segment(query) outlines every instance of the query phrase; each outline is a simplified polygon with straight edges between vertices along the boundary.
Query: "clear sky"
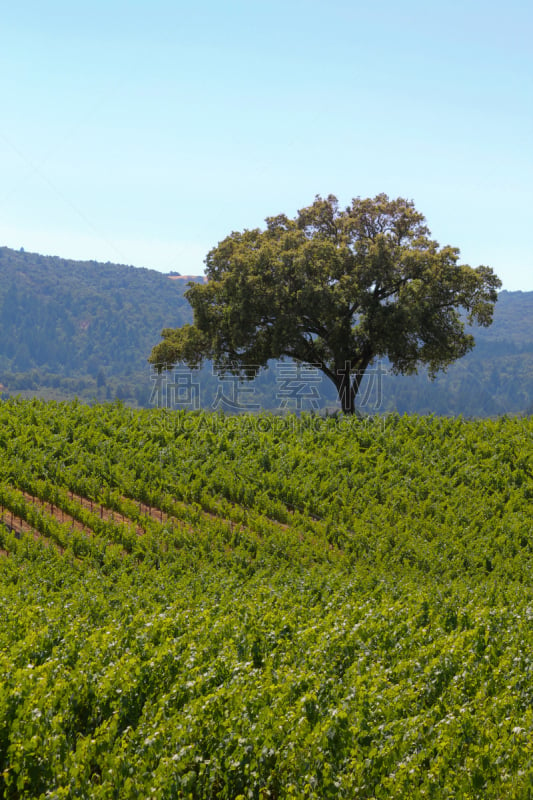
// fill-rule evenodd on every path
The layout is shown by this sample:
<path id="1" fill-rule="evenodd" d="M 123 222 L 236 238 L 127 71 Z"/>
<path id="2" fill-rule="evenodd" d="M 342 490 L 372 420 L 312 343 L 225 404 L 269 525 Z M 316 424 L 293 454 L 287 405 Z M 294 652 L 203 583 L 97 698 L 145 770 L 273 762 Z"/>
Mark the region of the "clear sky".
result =
<path id="1" fill-rule="evenodd" d="M 19 0 L 2 4 L 0 66 L 0 245 L 70 258 L 119 262 L 186 274 L 201 274 L 206 253 L 233 230 L 263 226 L 265 217 L 283 212 L 291 216 L 319 195 L 336 194 L 342 204 L 383 192 L 412 199 L 426 217 L 434 239 L 460 248 L 463 263 L 491 265 L 509 290 L 533 290 L 533 4 L 528 0 L 365 1 L 353 0 L 173 0 L 95 0 L 91 2 Z"/>

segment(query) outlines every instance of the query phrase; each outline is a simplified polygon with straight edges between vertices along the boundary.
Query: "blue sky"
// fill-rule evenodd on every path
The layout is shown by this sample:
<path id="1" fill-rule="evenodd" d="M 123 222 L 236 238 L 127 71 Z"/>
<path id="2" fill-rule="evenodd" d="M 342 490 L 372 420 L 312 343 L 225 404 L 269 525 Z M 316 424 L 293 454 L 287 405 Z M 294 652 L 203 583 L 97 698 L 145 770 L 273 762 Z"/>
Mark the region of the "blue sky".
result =
<path id="1" fill-rule="evenodd" d="M 382 192 L 413 199 L 439 243 L 459 246 L 464 263 L 492 265 L 507 290 L 533 290 L 533 47 L 533 5 L 525 0 L 502 3 L 449 0 L 438 5 L 414 0 L 375 3 L 335 0 L 152 2 L 32 2 L 20 0 L 2 8 L 0 66 L 0 245 L 72 258 L 112 261 L 189 274 L 202 273 L 205 254 L 231 231 L 263 226 L 264 217 L 284 212 L 291 216 L 319 195 L 336 194 L 342 204 Z"/>

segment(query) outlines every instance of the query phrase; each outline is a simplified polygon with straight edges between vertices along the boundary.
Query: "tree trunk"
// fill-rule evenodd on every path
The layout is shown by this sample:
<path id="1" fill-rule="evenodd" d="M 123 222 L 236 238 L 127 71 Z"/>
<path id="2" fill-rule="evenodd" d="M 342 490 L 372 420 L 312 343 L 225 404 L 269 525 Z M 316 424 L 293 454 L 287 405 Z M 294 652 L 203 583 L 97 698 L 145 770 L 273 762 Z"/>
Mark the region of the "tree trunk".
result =
<path id="1" fill-rule="evenodd" d="M 360 380 L 357 373 L 353 378 L 351 374 L 351 363 L 346 361 L 342 369 L 337 369 L 337 377 L 336 386 L 343 413 L 348 414 L 352 414 L 356 412 L 355 404 L 355 400 L 359 386 Z"/>
<path id="2" fill-rule="evenodd" d="M 348 414 L 355 414 L 357 411 L 355 402 L 368 362 L 365 363 L 363 367 L 358 366 L 352 369 L 352 363 L 349 361 L 345 361 L 343 366 L 336 369 L 336 378 L 335 383 L 337 390 L 339 399 L 343 413 Z"/>
<path id="3" fill-rule="evenodd" d="M 354 414 L 356 410 L 355 405 L 355 399 L 356 395 L 354 390 L 352 386 L 350 386 L 347 391 L 343 391 L 342 395 L 340 397 L 342 409 L 343 413 L 348 414 Z"/>

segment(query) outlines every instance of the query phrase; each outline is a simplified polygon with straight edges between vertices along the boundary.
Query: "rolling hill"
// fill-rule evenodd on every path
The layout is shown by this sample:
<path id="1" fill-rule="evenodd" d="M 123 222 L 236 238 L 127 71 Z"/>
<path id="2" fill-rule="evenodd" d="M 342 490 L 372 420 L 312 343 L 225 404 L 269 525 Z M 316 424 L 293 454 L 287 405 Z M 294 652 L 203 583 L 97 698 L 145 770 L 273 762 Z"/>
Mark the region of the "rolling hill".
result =
<path id="1" fill-rule="evenodd" d="M 73 261 L 0 247 L 0 392 L 57 399 L 79 398 L 85 401 L 121 399 L 128 404 L 147 407 L 154 404 L 154 380 L 146 360 L 153 345 L 158 342 L 163 327 L 177 327 L 191 320 L 191 309 L 182 295 L 187 283 L 151 270 L 109 263 Z M 370 375 L 360 397 L 367 395 L 366 412 L 390 411 L 481 416 L 522 413 L 533 410 L 533 292 L 502 292 L 499 297 L 492 327 L 475 331 L 476 349 L 431 383 L 425 373 L 412 377 L 390 376 L 384 364 L 378 387 L 375 375 Z M 256 379 L 249 388 L 248 399 L 264 408 L 277 409 L 282 405 L 280 371 L 274 367 Z M 208 366 L 199 375 L 202 407 L 211 408 L 219 385 Z M 325 380 L 316 386 L 321 406 L 333 407 L 336 396 Z M 287 404 L 290 409 L 296 402 L 293 397 Z"/>

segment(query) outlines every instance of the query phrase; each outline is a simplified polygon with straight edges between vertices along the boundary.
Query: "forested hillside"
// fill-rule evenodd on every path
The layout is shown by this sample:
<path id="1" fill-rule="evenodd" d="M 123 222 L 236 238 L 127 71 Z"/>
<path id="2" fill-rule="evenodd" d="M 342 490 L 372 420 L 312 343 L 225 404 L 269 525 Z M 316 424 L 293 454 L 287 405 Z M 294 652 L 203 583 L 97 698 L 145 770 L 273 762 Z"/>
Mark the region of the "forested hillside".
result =
<path id="1" fill-rule="evenodd" d="M 107 263 L 72 261 L 0 248 L 0 382 L 11 392 L 26 390 L 37 393 L 55 390 L 57 395 L 108 398 L 118 396 L 143 403 L 149 383 L 149 371 L 146 359 L 163 326 L 183 323 L 189 318 L 189 308 L 182 294 L 182 281 L 172 281 L 157 271 Z"/>
<path id="2" fill-rule="evenodd" d="M 0 247 L 0 392 L 62 399 L 76 396 L 87 401 L 119 398 L 132 405 L 148 406 L 154 402 L 154 382 L 147 362 L 152 346 L 160 340 L 161 329 L 191 322 L 191 309 L 183 296 L 184 282 L 172 280 L 156 271 L 120 265 L 70 261 Z M 533 403 L 533 292 L 503 292 L 499 296 L 491 328 L 474 330 L 477 347 L 432 384 L 424 374 L 412 377 L 393 377 L 386 372 L 379 377 L 379 387 L 373 374 L 359 396 L 367 399 L 363 412 L 390 411 L 488 416 L 531 411 Z M 279 370 L 273 367 L 250 385 L 247 399 L 267 409 L 296 408 L 296 399 L 283 397 Z M 303 393 L 302 408 L 311 408 L 317 392 L 319 406 L 333 406 L 336 393 L 326 380 Z M 208 366 L 199 376 L 202 406 L 209 409 L 220 387 Z"/>
<path id="3" fill-rule="evenodd" d="M 473 329 L 476 345 L 473 351 L 450 367 L 446 374 L 440 374 L 433 383 L 423 374 L 412 378 L 398 377 L 391 379 L 384 393 L 386 409 L 410 413 L 463 414 L 469 416 L 491 416 L 507 413 L 533 413 L 533 292 L 512 292 L 502 291 L 496 304 L 493 324 L 488 328 Z"/>

